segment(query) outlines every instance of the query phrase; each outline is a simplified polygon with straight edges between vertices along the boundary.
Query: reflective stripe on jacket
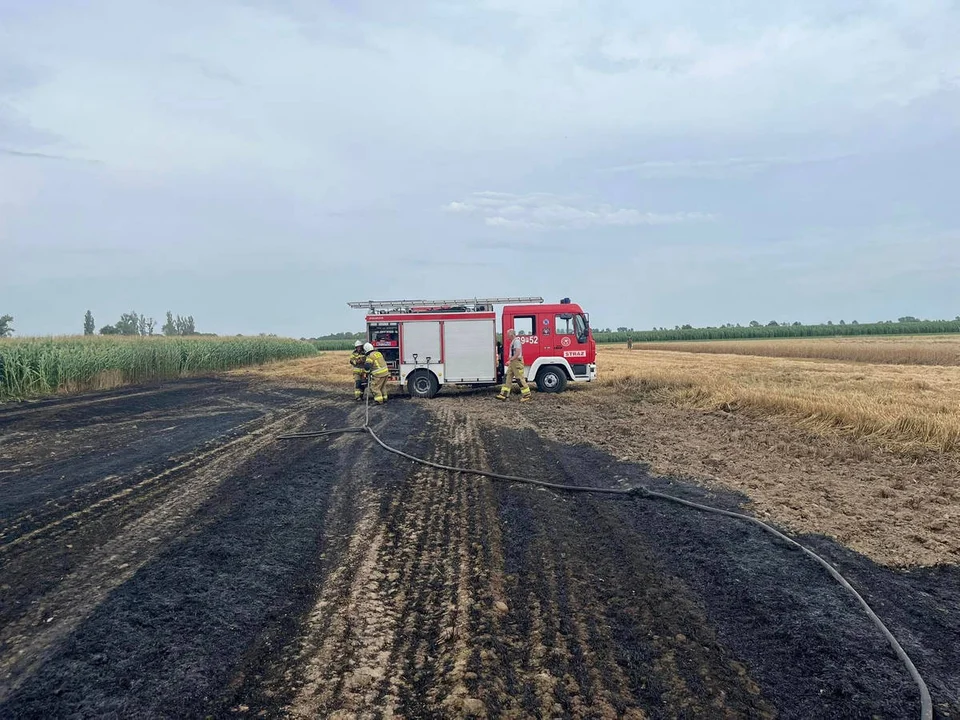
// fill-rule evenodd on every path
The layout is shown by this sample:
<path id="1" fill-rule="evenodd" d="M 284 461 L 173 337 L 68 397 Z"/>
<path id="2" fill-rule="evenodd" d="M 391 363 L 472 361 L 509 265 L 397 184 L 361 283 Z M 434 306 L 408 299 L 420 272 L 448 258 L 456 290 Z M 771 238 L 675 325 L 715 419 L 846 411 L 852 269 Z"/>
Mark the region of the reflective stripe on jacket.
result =
<path id="1" fill-rule="evenodd" d="M 366 366 L 371 369 L 371 374 L 375 377 L 381 377 L 389 374 L 389 369 L 386 364 L 385 358 L 381 352 L 374 350 L 366 356 Z"/>
<path id="2" fill-rule="evenodd" d="M 351 355 L 350 359 L 350 363 L 353 368 L 353 373 L 360 374 L 364 372 L 364 365 L 366 357 L 363 353 L 354 351 Z"/>

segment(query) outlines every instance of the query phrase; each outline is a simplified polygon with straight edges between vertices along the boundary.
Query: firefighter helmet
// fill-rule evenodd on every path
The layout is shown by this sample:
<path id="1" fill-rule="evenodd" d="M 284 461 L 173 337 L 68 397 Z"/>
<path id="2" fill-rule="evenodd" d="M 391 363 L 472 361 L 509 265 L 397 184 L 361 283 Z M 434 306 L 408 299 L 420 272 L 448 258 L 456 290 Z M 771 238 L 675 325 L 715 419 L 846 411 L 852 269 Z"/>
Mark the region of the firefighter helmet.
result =
<path id="1" fill-rule="evenodd" d="M 363 345 L 363 349 L 365 353 L 369 353 L 373 351 L 375 347 L 370 343 L 368 342 Z"/>
<path id="2" fill-rule="evenodd" d="M 363 342 L 358 340 L 355 343 L 354 347 L 357 348 L 361 347 L 363 346 Z"/>

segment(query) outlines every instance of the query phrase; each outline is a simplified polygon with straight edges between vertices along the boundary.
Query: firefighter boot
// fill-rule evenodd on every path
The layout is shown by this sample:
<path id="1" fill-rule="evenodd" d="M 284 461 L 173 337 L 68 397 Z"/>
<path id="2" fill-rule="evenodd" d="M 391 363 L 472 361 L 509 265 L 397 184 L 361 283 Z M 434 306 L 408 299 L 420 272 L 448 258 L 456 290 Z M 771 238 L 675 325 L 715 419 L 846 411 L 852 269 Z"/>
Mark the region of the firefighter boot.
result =
<path id="1" fill-rule="evenodd" d="M 520 402 L 526 402 L 530 400 L 532 396 L 531 395 L 531 391 L 529 387 L 522 387 L 520 393 Z"/>
<path id="2" fill-rule="evenodd" d="M 508 400 L 511 392 L 511 388 L 505 385 L 501 387 L 500 393 L 495 397 L 499 400 L 504 401 Z"/>

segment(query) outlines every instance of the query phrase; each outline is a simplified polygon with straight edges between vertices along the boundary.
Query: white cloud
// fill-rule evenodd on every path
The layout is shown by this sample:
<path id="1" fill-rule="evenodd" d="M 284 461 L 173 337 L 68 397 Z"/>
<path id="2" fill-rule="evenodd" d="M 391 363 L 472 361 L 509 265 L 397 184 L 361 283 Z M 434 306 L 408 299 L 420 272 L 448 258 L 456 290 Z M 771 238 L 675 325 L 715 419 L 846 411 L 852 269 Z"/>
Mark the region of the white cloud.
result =
<path id="1" fill-rule="evenodd" d="M 702 222 L 716 220 L 714 215 L 697 212 L 660 213 L 639 210 L 635 208 L 618 208 L 608 204 L 588 204 L 572 198 L 545 193 L 533 193 L 521 195 L 490 191 L 475 193 L 465 200 L 452 202 L 444 207 L 448 212 L 469 214 L 481 217 L 487 226 L 511 229 L 542 230 L 561 229 L 585 229 L 593 227 L 622 227 L 652 225 L 666 225 L 687 222 Z"/>

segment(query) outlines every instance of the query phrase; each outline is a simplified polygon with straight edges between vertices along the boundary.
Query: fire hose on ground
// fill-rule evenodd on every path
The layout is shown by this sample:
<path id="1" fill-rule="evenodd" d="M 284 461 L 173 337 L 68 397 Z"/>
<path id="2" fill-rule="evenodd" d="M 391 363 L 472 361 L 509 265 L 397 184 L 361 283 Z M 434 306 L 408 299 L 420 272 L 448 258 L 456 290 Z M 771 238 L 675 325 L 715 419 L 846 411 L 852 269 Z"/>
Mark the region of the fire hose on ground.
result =
<path id="1" fill-rule="evenodd" d="M 474 475 L 496 480 L 540 487 L 559 492 L 617 495 L 661 500 L 709 513 L 739 519 L 753 524 L 802 552 L 823 567 L 833 579 L 852 595 L 885 638 L 910 675 L 919 690 L 921 702 L 920 720 L 933 720 L 932 701 L 926 684 L 913 662 L 895 637 L 865 600 L 833 565 L 811 550 L 755 517 L 694 502 L 652 490 L 642 485 L 629 488 L 611 488 L 575 486 L 469 468 L 451 466 L 416 457 L 385 443 L 370 426 L 369 391 L 369 385 L 365 391 L 365 420 L 362 426 L 358 426 L 285 434 L 277 437 L 281 440 L 311 438 L 344 433 L 367 433 L 386 451 L 422 465 L 449 472 Z"/>

